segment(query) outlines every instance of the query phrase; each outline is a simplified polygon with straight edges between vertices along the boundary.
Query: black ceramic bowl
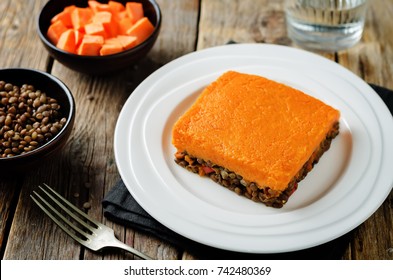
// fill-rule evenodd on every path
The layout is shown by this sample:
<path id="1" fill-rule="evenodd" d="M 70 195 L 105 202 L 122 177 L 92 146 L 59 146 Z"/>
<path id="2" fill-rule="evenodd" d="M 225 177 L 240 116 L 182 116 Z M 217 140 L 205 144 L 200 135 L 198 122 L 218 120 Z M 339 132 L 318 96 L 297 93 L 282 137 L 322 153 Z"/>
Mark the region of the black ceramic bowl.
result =
<path id="1" fill-rule="evenodd" d="M 65 84 L 57 78 L 47 73 L 32 69 L 14 68 L 8 69 L 0 69 L 0 81 L 4 81 L 20 87 L 24 84 L 29 84 L 34 86 L 36 90 L 40 90 L 45 93 L 49 97 L 55 98 L 60 106 L 60 110 L 61 116 L 66 118 L 67 120 L 60 131 L 50 140 L 45 142 L 37 148 L 24 154 L 15 155 L 10 157 L 0 157 L 0 174 L 13 173 L 14 171 L 21 172 L 27 168 L 38 166 L 46 159 L 60 151 L 69 137 L 74 123 L 75 115 L 75 104 L 73 96 L 71 92 Z M 0 104 L 0 109 L 6 107 L 2 104 Z M 4 122 L 0 125 L 0 129 L 4 126 Z M 1 139 L 5 134 L 0 134 Z"/>
<path id="2" fill-rule="evenodd" d="M 159 34 L 161 23 L 161 12 L 159 7 L 155 0 L 132 0 L 134 2 L 142 2 L 145 14 L 155 27 L 154 32 L 142 43 L 131 49 L 115 54 L 103 56 L 84 56 L 71 53 L 60 49 L 50 42 L 46 34 L 50 24 L 50 20 L 67 6 L 74 5 L 80 7 L 88 7 L 88 0 L 50 0 L 43 8 L 38 18 L 38 32 L 40 39 L 51 56 L 67 67 L 76 71 L 89 74 L 103 74 L 120 70 L 130 66 L 136 61 L 145 56 L 153 46 Z M 131 1 L 131 0 L 115 0 L 124 4 Z M 107 4 L 108 0 L 97 0 L 99 2 Z"/>

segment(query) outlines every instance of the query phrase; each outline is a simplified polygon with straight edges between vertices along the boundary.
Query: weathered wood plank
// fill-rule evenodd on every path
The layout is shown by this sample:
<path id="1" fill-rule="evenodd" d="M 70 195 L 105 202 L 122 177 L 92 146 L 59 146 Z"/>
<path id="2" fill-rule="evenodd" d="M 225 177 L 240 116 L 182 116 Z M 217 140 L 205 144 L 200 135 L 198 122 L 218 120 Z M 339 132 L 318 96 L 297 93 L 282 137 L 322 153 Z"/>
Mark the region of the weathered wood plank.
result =
<path id="1" fill-rule="evenodd" d="M 18 195 L 20 191 L 20 184 L 22 183 L 15 180 L 7 180 L 2 178 L 0 185 L 0 252 L 1 256 L 5 249 L 5 245 L 7 241 L 9 228 L 11 227 L 15 207 L 16 207 Z"/>
<path id="2" fill-rule="evenodd" d="M 148 58 L 155 66 L 154 70 L 176 58 L 195 50 L 199 9 L 199 0 L 184 1 L 180 0 L 157 0 L 163 14 L 162 25 L 160 35 Z M 139 232 L 135 232 L 131 229 L 126 228 L 126 239 L 128 243 L 129 236 L 132 236 L 134 246 L 151 256 L 158 259 L 177 259 L 179 254 L 177 248 L 165 243 L 158 239 L 148 235 Z M 142 65 L 139 65 L 139 69 L 152 69 L 148 64 L 143 63 Z M 134 72 L 128 78 L 129 81 L 138 74 Z M 141 80 L 148 76 L 148 72 L 140 76 Z M 139 81 L 134 84 L 139 84 Z"/>
<path id="3" fill-rule="evenodd" d="M 365 28 L 361 42 L 346 52 L 339 52 L 338 57 L 338 62 L 356 74 L 367 82 L 387 87 L 393 90 L 393 82 L 391 78 L 393 74 L 393 39 L 390 33 L 391 27 L 391 16 L 393 12 L 393 1 L 374 0 L 369 6 L 367 13 Z M 385 202 L 377 211 L 377 212 L 355 230 L 354 236 L 343 258 L 350 259 L 393 259 L 393 233 L 391 229 L 393 222 L 393 191 Z"/>
<path id="4" fill-rule="evenodd" d="M 194 51 L 197 39 L 198 29 L 199 5 L 200 0 L 158 0 L 156 1 L 160 6 L 163 14 L 161 31 L 158 40 L 149 56 L 153 61 L 159 64 L 164 64 L 187 53 Z"/>
<path id="5" fill-rule="evenodd" d="M 353 72 L 368 82 L 393 89 L 393 81 L 391 78 L 393 74 L 393 39 L 391 35 L 391 16 L 393 12 L 393 1 L 373 0 L 368 7 L 364 32 L 361 42 L 346 52 L 340 52 L 338 57 L 339 63 Z"/>
<path id="6" fill-rule="evenodd" d="M 252 0 L 202 0 L 201 5 L 201 11 L 197 49 L 201 49 L 226 44 L 229 40 L 233 40 L 239 43 L 270 43 L 287 45 L 291 43 L 286 36 L 285 20 L 281 1 L 275 1 L 261 0 L 257 3 Z"/>
<path id="7" fill-rule="evenodd" d="M 0 68 L 21 67 L 31 68 L 45 70 L 48 57 L 47 53 L 43 51 L 43 47 L 39 41 L 39 38 L 36 29 L 36 17 L 31 15 L 38 15 L 41 7 L 47 2 L 43 0 L 31 1 L 20 1 L 4 0 L 0 2 L 0 53 L 1 57 L 0 64 Z"/>
<path id="8" fill-rule="evenodd" d="M 164 14 L 161 33 L 155 46 L 147 57 L 119 73 L 103 76 L 92 76 L 81 74 L 66 68 L 55 60 L 51 73 L 61 79 L 70 89 L 74 95 L 76 103 L 76 119 L 74 129 L 61 157 L 51 164 L 52 171 L 47 178 L 53 186 L 58 186 L 63 194 L 80 207 L 87 206 L 85 210 L 93 217 L 104 222 L 113 228 L 120 239 L 155 258 L 164 259 L 177 259 L 179 253 L 172 246 L 163 244 L 160 240 L 113 223 L 103 218 L 101 202 L 104 196 L 116 182 L 120 178 L 116 167 L 113 150 L 113 136 L 118 115 L 124 103 L 135 88 L 151 73 L 159 67 L 174 58 L 194 50 L 199 8 L 198 1 L 173 1 L 164 0 L 158 1 Z M 103 255 L 85 250 L 57 229 L 55 225 L 47 219 L 40 221 L 40 230 L 51 233 L 58 232 L 56 235 L 50 234 L 45 235 L 45 242 L 57 246 L 48 246 L 40 244 L 35 256 L 26 251 L 26 258 L 49 259 L 132 259 L 133 255 L 115 250 L 105 250 Z M 38 218 L 43 216 L 38 209 L 31 208 L 34 216 L 29 222 L 29 216 L 23 211 L 16 211 L 15 220 L 19 221 L 15 227 L 26 231 L 30 228 L 34 228 Z M 12 232 L 12 239 L 15 245 L 10 247 L 10 251 L 24 252 L 15 246 L 20 246 L 24 234 Z M 23 202 L 30 207 L 31 202 L 27 199 L 28 193 L 22 192 L 21 197 L 27 200 Z M 43 181 L 45 176 L 37 174 L 35 180 L 29 180 L 39 182 Z M 28 245 L 36 246 L 39 238 L 35 237 Z M 179 22 L 184 22 L 182 30 L 175 30 Z M 20 253 L 16 258 L 23 258 Z M 13 257 L 7 253 L 6 257 Z M 187 13 L 181 13 L 182 9 Z M 166 35 L 168 31 L 170 36 Z"/>
<path id="9" fill-rule="evenodd" d="M 292 45 L 291 41 L 287 38 L 284 15 L 282 9 L 282 1 L 259 1 L 261 9 L 256 8 L 255 1 L 206 0 L 201 3 L 201 12 L 199 28 L 198 49 L 206 48 L 224 44 L 230 40 L 233 40 L 240 43 L 257 42 Z M 374 1 L 368 14 L 368 19 L 363 39 L 358 45 L 346 51 L 339 52 L 337 56 L 331 53 L 318 53 L 332 60 L 337 59 L 339 63 L 361 77 L 366 81 L 392 88 L 392 80 L 393 42 L 390 33 L 391 20 L 389 16 L 393 11 L 393 2 L 380 1 Z M 348 247 L 342 258 L 347 259 L 365 259 L 369 258 L 384 259 L 393 257 L 392 249 L 393 245 L 391 227 L 392 223 L 392 194 L 379 210 L 368 220 L 354 232 L 354 241 Z M 183 258 L 190 258 L 190 254 L 185 254 Z"/>
<path id="10" fill-rule="evenodd" d="M 27 1 L 23 2 L 17 1 L 5 0 L 0 2 L 0 68 L 10 68 L 21 67 L 45 70 L 48 59 L 48 55 L 44 52 L 35 29 L 36 25 L 36 18 L 31 14 L 37 14 L 46 1 L 42 0 L 36 1 Z M 23 191 L 25 180 L 29 177 L 23 174 L 27 172 L 22 169 L 19 177 L 14 179 L 7 179 L 2 176 L 0 180 L 0 213 L 1 217 L 0 222 L 0 252 L 4 254 L 4 258 L 17 259 L 29 258 L 25 254 L 25 250 L 18 250 L 18 246 L 23 247 L 14 240 L 23 240 L 26 236 L 23 237 L 23 233 L 15 232 L 15 228 L 19 225 L 15 221 L 15 210 L 24 210 L 19 195 L 22 188 Z M 5 231 L 11 230 L 10 234 Z M 14 233 L 18 234 L 15 238 Z M 29 211 L 24 212 L 29 214 Z"/>
<path id="11" fill-rule="evenodd" d="M 47 217 L 38 208 L 29 197 L 33 189 L 39 184 L 46 182 L 52 186 L 59 192 L 74 202 L 73 197 L 65 192 L 65 187 L 67 183 L 67 179 L 60 171 L 62 162 L 58 159 L 54 159 L 47 163 L 43 166 L 28 173 L 23 183 L 8 240 L 4 256 L 5 259 L 79 259 L 81 247 L 69 237 Z M 62 184 L 58 183 L 57 179 L 63 179 Z"/>
<path id="12" fill-rule="evenodd" d="M 119 112 L 132 91 L 151 73 L 164 64 L 184 54 L 200 49 L 225 44 L 231 39 L 240 43 L 257 42 L 292 45 L 286 34 L 285 22 L 281 1 L 255 0 L 200 0 L 188 0 L 157 0 L 163 12 L 162 30 L 157 42 L 147 57 L 118 74 L 98 77 L 81 74 L 68 69 L 55 61 L 51 72 L 65 82 L 74 94 L 77 106 L 77 120 L 70 139 L 64 149 L 63 153 L 37 169 L 15 179 L 0 179 L 0 247 L 3 259 L 133 259 L 133 255 L 115 250 L 105 250 L 103 255 L 86 250 L 66 235 L 34 205 L 29 196 L 33 188 L 45 181 L 93 217 L 112 227 L 120 239 L 157 259 L 193 259 L 198 258 L 189 252 L 184 252 L 164 243 L 158 239 L 126 227 L 113 223 L 102 216 L 101 200 L 119 178 L 113 152 L 113 134 Z M 332 54 L 321 54 L 340 63 L 367 81 L 392 88 L 393 82 L 390 78 L 393 72 L 393 38 L 390 34 L 393 6 L 393 1 L 375 0 L 369 12 L 365 33 L 361 42 L 350 50 Z M 22 1 L 6 0 L 0 2 L 0 67 L 27 67 L 45 70 L 49 58 L 36 33 L 35 16 L 46 1 Z M 393 223 L 393 193 L 377 212 L 351 234 L 351 240 L 346 249 L 342 259 L 393 259 L 393 233 L 390 228 Z M 210 258 L 201 254 L 200 258 Z"/>

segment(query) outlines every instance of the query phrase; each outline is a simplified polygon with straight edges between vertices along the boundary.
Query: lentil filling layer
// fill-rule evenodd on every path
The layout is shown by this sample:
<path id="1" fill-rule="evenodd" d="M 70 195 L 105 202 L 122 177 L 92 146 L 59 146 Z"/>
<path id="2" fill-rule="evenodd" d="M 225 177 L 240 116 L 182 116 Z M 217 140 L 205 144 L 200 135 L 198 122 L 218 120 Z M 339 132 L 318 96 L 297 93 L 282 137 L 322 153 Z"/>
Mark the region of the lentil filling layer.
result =
<path id="1" fill-rule="evenodd" d="M 246 180 L 239 174 L 237 174 L 221 166 L 219 166 L 207 160 L 195 157 L 187 153 L 187 151 L 178 151 L 175 155 L 175 162 L 179 165 L 194 173 L 211 178 L 212 180 L 229 189 L 256 202 L 261 202 L 268 206 L 276 208 L 281 208 L 288 200 L 297 188 L 300 181 L 304 179 L 321 157 L 330 147 L 331 141 L 339 134 L 339 124 L 337 121 L 328 133 L 326 137 L 299 171 L 290 182 L 287 187 L 283 192 L 276 191 L 267 186 L 261 186 L 254 182 L 250 182 Z"/>

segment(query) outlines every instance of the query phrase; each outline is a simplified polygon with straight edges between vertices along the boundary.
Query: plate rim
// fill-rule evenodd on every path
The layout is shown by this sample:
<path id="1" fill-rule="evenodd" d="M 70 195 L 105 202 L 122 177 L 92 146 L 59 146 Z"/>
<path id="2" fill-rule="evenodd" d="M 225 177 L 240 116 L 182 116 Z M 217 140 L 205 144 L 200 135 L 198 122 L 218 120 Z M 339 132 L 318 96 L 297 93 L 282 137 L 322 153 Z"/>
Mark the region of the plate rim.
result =
<path id="1" fill-rule="evenodd" d="M 135 99 L 136 93 L 140 92 L 143 87 L 148 81 L 156 79 L 157 75 L 169 70 L 177 68 L 177 64 L 183 62 L 192 61 L 195 56 L 199 56 L 207 54 L 214 54 L 218 52 L 223 52 L 224 54 L 226 50 L 230 50 L 242 48 L 243 50 L 256 48 L 261 51 L 266 48 L 271 49 L 294 53 L 299 53 L 324 62 L 333 63 L 333 62 L 319 55 L 302 50 L 292 48 L 292 47 L 272 45 L 268 44 L 234 44 L 215 47 L 194 52 L 178 58 L 162 67 L 154 72 L 141 83 L 133 92 L 124 105 L 120 113 L 116 124 L 114 146 L 116 163 L 117 163 L 120 174 L 129 191 L 143 208 L 144 203 L 137 195 L 136 198 L 127 178 L 125 181 L 126 172 L 119 161 L 121 150 L 117 144 L 120 136 L 121 127 L 120 126 L 122 117 L 123 117 L 125 108 Z M 369 100 L 365 97 L 369 103 L 371 102 L 370 106 L 384 106 L 386 112 L 378 112 L 383 115 L 389 113 L 390 119 L 385 116 L 384 121 L 384 126 L 389 124 L 392 128 L 392 117 L 386 106 L 373 89 L 366 83 L 357 76 L 341 65 L 337 64 L 338 68 L 339 68 L 355 79 L 357 84 L 367 88 L 368 93 L 373 92 L 374 96 Z M 381 195 L 380 201 L 374 207 L 371 213 L 368 213 L 367 217 L 362 217 L 358 223 L 352 225 L 350 229 L 347 228 L 345 231 L 332 236 L 330 240 L 326 240 L 320 244 L 324 243 L 344 234 L 365 221 L 368 217 L 372 215 L 383 202 L 393 186 L 393 178 L 390 181 L 390 188 L 386 189 L 383 200 Z M 234 251 L 258 253 L 268 253 L 287 252 L 307 248 L 313 246 L 308 246 L 303 248 L 294 248 L 287 250 L 274 250 L 266 251 L 262 250 L 253 251 L 230 247 L 230 248 L 221 246 L 217 248 L 228 249 Z M 157 220 L 172 229 L 174 228 L 161 219 Z M 145 209 L 149 214 L 156 218 L 150 209 Z M 197 240 L 199 242 L 215 247 L 215 245 Z M 389 137 L 393 137 L 391 131 Z M 391 148 L 389 152 L 393 152 Z M 181 231 L 180 234 L 185 235 Z M 187 234 L 186 237 L 190 238 Z M 319 244 L 314 244 L 314 246 Z"/>

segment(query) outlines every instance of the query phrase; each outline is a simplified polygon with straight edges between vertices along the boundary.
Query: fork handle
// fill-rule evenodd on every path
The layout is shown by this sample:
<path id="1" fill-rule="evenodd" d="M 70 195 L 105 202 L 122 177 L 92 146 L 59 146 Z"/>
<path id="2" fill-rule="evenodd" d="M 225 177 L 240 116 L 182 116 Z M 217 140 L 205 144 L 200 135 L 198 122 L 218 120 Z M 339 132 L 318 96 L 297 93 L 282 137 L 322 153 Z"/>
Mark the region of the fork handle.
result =
<path id="1" fill-rule="evenodd" d="M 116 238 L 113 242 L 113 244 L 109 246 L 120 248 L 133 254 L 143 259 L 148 260 L 152 260 L 152 258 L 141 252 L 126 244 L 117 239 Z"/>

